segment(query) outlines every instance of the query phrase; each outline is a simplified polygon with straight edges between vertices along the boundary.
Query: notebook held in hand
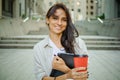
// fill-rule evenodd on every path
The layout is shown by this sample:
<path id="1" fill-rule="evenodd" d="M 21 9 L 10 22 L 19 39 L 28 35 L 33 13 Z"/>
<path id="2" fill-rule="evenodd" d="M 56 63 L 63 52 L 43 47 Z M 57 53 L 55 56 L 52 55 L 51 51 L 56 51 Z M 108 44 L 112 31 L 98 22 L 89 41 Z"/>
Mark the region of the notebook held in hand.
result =
<path id="1" fill-rule="evenodd" d="M 84 54 L 79 54 L 65 53 L 58 53 L 58 56 L 64 60 L 67 66 L 71 69 L 77 67 L 87 67 L 88 55 Z M 65 74 L 63 72 L 53 69 L 50 76 L 52 77 L 56 77 L 60 75 Z"/>

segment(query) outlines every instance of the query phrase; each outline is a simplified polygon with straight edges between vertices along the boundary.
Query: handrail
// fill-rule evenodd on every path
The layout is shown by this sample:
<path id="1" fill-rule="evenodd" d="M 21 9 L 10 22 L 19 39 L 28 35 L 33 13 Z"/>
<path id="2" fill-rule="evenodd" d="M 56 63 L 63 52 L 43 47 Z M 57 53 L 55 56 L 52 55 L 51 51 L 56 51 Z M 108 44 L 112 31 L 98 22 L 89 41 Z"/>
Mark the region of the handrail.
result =
<path id="1" fill-rule="evenodd" d="M 103 19 L 97 18 L 98 21 L 103 24 L 104 23 L 114 21 L 120 21 L 120 18 L 107 19 Z"/>
<path id="2" fill-rule="evenodd" d="M 96 19 L 101 22 L 103 25 L 104 21 L 102 19 L 98 18 Z"/>
<path id="3" fill-rule="evenodd" d="M 104 21 L 113 21 L 120 20 L 120 18 L 113 18 L 109 19 L 104 19 Z"/>
<path id="4" fill-rule="evenodd" d="M 30 19 L 29 18 L 29 17 L 26 18 L 22 21 L 25 22 Z"/>

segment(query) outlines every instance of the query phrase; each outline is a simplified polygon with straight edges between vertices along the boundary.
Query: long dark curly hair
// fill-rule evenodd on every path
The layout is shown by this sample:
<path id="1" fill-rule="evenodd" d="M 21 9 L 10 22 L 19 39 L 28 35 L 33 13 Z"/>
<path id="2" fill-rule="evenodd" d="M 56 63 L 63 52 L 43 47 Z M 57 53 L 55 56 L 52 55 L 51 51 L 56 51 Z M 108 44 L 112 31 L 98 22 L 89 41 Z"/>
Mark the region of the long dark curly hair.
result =
<path id="1" fill-rule="evenodd" d="M 63 47 L 64 47 L 66 52 L 69 53 L 75 53 L 74 44 L 75 40 L 76 39 L 74 38 L 79 36 L 79 34 L 77 30 L 72 22 L 72 21 L 68 8 L 62 3 L 57 3 L 51 7 L 48 11 L 46 15 L 46 19 L 47 17 L 49 20 L 50 16 L 54 15 L 55 11 L 58 9 L 63 9 L 65 11 L 67 18 L 67 26 L 65 30 L 63 31 L 61 39 L 61 43 Z"/>

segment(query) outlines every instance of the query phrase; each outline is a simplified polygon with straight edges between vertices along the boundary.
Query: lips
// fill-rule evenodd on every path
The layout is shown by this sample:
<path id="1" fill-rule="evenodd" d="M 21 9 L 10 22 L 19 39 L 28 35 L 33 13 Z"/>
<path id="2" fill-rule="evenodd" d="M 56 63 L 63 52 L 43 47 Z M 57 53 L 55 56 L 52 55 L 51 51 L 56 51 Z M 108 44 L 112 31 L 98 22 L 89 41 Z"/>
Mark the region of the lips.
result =
<path id="1" fill-rule="evenodd" d="M 56 30 L 61 30 L 63 28 L 58 26 L 54 28 L 58 29 Z"/>

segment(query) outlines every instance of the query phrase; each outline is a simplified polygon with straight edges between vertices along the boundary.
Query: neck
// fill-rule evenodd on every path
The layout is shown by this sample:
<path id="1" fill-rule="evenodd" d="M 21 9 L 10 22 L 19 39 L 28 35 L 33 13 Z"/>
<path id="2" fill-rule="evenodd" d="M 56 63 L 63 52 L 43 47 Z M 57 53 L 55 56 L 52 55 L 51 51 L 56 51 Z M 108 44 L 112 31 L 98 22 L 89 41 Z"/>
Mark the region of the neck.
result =
<path id="1" fill-rule="evenodd" d="M 62 48 L 63 46 L 61 44 L 61 38 L 62 34 L 53 34 L 51 33 L 49 34 L 50 38 L 58 48 Z"/>

